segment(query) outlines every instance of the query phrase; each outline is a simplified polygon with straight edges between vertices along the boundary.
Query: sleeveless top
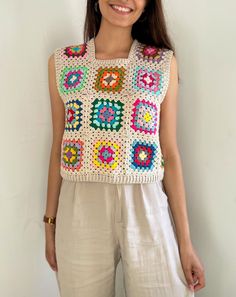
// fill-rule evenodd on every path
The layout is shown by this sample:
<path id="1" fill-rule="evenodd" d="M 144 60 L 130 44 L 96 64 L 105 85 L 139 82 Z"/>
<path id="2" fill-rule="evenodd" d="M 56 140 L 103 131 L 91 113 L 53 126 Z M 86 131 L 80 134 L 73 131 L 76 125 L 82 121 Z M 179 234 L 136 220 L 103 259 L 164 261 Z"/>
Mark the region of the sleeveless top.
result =
<path id="1" fill-rule="evenodd" d="M 159 140 L 160 108 L 168 87 L 170 72 L 170 65 L 173 51 L 165 48 L 160 48 L 142 43 L 134 38 L 127 58 L 101 59 L 96 58 L 94 37 L 83 43 L 69 45 L 55 49 L 54 54 L 57 87 L 65 108 L 65 123 L 64 132 L 61 144 L 61 158 L 60 173 L 62 178 L 72 181 L 88 181 L 118 183 L 147 183 L 164 179 L 164 161 Z"/>

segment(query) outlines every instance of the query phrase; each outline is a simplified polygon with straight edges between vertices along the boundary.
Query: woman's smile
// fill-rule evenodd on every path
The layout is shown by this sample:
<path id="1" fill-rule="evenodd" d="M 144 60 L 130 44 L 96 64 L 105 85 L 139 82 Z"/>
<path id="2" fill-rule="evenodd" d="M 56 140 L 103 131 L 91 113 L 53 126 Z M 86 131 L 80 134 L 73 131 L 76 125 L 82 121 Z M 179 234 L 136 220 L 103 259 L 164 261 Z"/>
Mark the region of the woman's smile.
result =
<path id="1" fill-rule="evenodd" d="M 132 13 L 133 9 L 132 9 L 129 7 L 123 5 L 109 4 L 109 5 L 112 9 L 112 10 L 121 15 L 128 15 L 128 14 Z"/>

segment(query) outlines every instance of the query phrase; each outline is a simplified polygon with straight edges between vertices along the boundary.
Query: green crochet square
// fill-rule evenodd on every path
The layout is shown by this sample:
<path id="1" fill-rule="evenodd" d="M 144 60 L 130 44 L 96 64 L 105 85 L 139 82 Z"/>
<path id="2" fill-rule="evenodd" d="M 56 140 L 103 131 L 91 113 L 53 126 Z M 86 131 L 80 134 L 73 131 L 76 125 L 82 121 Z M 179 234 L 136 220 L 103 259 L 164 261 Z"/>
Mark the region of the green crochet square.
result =
<path id="1" fill-rule="evenodd" d="M 102 98 L 100 99 L 96 98 L 92 103 L 92 112 L 90 113 L 91 117 L 91 121 L 90 126 L 96 129 L 106 130 L 117 131 L 122 127 L 121 122 L 122 122 L 123 110 L 124 103 L 123 103 L 119 100 L 116 101 Z"/>
<path id="2" fill-rule="evenodd" d="M 66 66 L 62 71 L 60 79 L 60 91 L 65 94 L 67 94 L 73 92 L 79 91 L 84 87 L 87 76 L 88 68 L 84 66 L 69 66 L 71 67 Z"/>

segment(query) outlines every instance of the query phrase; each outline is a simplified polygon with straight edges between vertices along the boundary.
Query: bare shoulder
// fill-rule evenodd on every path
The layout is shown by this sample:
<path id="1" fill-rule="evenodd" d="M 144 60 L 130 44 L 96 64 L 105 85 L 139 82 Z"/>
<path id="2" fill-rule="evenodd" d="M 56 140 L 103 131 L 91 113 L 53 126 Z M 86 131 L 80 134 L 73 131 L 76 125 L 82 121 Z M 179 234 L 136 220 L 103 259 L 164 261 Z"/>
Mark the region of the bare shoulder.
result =
<path id="1" fill-rule="evenodd" d="M 48 64 L 49 68 L 53 67 L 51 66 L 55 64 L 54 63 L 55 53 L 54 52 L 50 54 L 48 58 Z"/>
<path id="2" fill-rule="evenodd" d="M 55 63 L 55 56 L 54 51 L 48 58 L 48 77 L 49 87 L 52 88 L 54 87 L 56 78 Z"/>
<path id="3" fill-rule="evenodd" d="M 50 54 L 48 58 L 48 70 L 50 75 L 56 74 L 55 73 L 55 52 L 54 52 Z"/>

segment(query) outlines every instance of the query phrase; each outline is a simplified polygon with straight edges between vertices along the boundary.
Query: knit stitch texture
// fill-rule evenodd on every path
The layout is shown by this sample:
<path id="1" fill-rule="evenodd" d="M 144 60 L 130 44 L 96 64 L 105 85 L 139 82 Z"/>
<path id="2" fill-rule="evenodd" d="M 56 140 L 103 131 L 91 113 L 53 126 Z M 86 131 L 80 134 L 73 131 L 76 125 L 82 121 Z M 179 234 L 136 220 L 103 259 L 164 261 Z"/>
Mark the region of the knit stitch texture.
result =
<path id="1" fill-rule="evenodd" d="M 127 58 L 101 59 L 96 58 L 96 53 L 94 37 L 85 42 L 80 44 L 66 46 L 55 49 L 54 53 L 57 87 L 65 108 L 65 127 L 61 147 L 61 161 L 60 174 L 64 179 L 72 181 L 89 181 L 115 183 L 148 183 L 164 179 L 164 161 L 160 146 L 159 135 L 160 113 L 161 104 L 165 97 L 169 82 L 171 59 L 174 51 L 164 48 L 160 48 L 142 43 L 134 39 Z"/>

